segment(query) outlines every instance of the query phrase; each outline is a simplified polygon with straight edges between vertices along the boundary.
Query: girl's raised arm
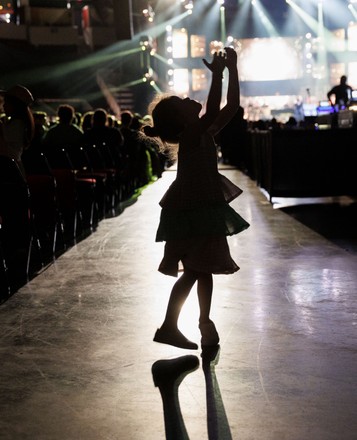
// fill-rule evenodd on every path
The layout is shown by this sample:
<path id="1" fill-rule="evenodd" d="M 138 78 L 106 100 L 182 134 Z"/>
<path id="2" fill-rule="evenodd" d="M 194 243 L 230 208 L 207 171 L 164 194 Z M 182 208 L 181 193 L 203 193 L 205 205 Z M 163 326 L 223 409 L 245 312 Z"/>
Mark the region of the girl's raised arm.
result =
<path id="1" fill-rule="evenodd" d="M 226 58 L 225 63 L 229 72 L 229 76 L 227 96 L 227 101 L 226 105 L 222 108 L 212 124 L 209 130 L 212 135 L 215 135 L 231 120 L 238 110 L 240 103 L 240 91 L 238 74 L 237 61 L 237 55 L 234 49 L 228 47 L 225 48 L 226 52 Z"/>
<path id="2" fill-rule="evenodd" d="M 211 84 L 207 100 L 206 107 L 206 113 L 202 116 L 201 121 L 207 129 L 211 125 L 216 118 L 219 113 L 220 109 L 221 100 L 222 92 L 222 86 L 223 70 L 225 69 L 226 63 L 225 54 L 221 52 L 214 54 L 212 62 L 208 63 L 204 58 L 203 61 L 206 66 L 212 73 Z"/>

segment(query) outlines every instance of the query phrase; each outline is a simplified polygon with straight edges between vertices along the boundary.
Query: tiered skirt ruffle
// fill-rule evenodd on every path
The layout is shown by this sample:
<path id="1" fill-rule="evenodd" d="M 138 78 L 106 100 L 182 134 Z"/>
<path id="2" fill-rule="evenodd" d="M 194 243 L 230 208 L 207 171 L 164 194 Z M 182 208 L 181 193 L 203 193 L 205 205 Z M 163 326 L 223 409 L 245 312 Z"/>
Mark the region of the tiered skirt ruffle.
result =
<path id="1" fill-rule="evenodd" d="M 156 241 L 167 241 L 185 239 L 194 237 L 211 236 L 230 236 L 241 232 L 249 227 L 249 223 L 244 220 L 235 210 L 226 203 L 219 203 L 195 209 L 179 210 L 162 208 L 160 221 L 156 236 Z"/>

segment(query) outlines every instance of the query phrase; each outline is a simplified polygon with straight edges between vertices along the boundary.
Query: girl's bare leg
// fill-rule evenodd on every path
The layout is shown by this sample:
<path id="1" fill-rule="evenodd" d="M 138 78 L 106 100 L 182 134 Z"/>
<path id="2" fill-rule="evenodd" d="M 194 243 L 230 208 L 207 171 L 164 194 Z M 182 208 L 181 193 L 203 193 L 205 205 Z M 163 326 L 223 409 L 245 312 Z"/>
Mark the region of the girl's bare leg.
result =
<path id="1" fill-rule="evenodd" d="M 200 315 L 199 320 L 200 324 L 210 322 L 210 318 L 209 318 L 211 306 L 213 287 L 213 279 L 212 274 L 207 274 L 201 273 L 198 278 L 197 289 L 199 304 L 200 311 Z"/>
<path id="2" fill-rule="evenodd" d="M 201 273 L 198 278 L 197 289 L 199 304 L 200 308 L 199 327 L 202 335 L 201 340 L 201 346 L 217 346 L 219 342 L 219 336 L 216 329 L 214 324 L 210 318 L 211 303 L 212 299 L 213 283 L 213 279 L 212 274 L 205 274 Z"/>
<path id="3" fill-rule="evenodd" d="M 193 286 L 197 279 L 197 273 L 185 269 L 184 273 L 174 285 L 170 297 L 165 318 L 161 328 L 157 330 L 154 339 L 154 341 L 179 347 L 189 349 L 196 349 L 198 348 L 197 344 L 187 339 L 178 329 L 178 319 L 182 308 Z"/>
<path id="4" fill-rule="evenodd" d="M 178 319 L 182 308 L 193 286 L 197 279 L 197 274 L 194 272 L 186 269 L 179 279 L 174 285 L 172 290 L 167 308 L 166 315 L 162 327 L 171 330 L 177 329 Z"/>

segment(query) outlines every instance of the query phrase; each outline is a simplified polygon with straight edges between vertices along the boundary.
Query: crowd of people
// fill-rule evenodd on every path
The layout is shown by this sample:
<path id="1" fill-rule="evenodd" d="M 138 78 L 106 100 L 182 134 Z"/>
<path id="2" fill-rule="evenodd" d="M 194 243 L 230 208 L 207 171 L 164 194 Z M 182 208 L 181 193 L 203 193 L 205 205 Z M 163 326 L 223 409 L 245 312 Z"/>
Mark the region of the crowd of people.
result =
<path id="1" fill-rule="evenodd" d="M 78 113 L 72 105 L 64 104 L 58 107 L 56 120 L 51 122 L 45 112 L 34 112 L 34 121 L 35 133 L 26 155 L 30 155 L 32 151 L 41 151 L 51 160 L 58 149 L 66 149 L 75 169 L 81 168 L 78 151 L 83 148 L 88 158 L 88 162 L 93 169 L 104 168 L 115 168 L 121 174 L 121 183 L 126 189 L 125 196 L 130 196 L 131 192 L 137 188 L 148 184 L 151 180 L 161 177 L 165 164 L 165 159 L 159 152 L 156 144 L 149 141 L 140 135 L 142 126 L 144 122 L 141 116 L 128 110 L 122 112 L 119 119 L 115 117 L 102 108 L 98 108 L 84 114 Z M 95 145 L 97 149 L 96 157 L 91 151 Z"/>
<path id="2" fill-rule="evenodd" d="M 29 274 L 30 255 L 37 238 L 44 238 L 50 254 L 61 231 L 64 235 L 65 246 L 94 229 L 103 218 L 120 213 L 124 205 L 145 186 L 161 177 L 166 165 L 166 157 L 159 151 L 157 142 L 142 134 L 142 126 L 151 122 L 128 110 L 115 117 L 102 108 L 96 108 L 85 114 L 79 114 L 71 104 L 58 105 L 56 116 L 50 116 L 45 111 L 32 111 L 34 100 L 31 91 L 20 84 L 5 91 L 0 91 L 0 235 L 0 288 L 12 262 L 18 270 L 20 258 L 23 273 Z M 55 219 L 57 215 L 52 206 L 43 206 L 48 202 L 52 204 L 51 198 L 46 198 L 55 185 L 59 220 Z M 28 209 L 33 211 L 29 222 Z"/>

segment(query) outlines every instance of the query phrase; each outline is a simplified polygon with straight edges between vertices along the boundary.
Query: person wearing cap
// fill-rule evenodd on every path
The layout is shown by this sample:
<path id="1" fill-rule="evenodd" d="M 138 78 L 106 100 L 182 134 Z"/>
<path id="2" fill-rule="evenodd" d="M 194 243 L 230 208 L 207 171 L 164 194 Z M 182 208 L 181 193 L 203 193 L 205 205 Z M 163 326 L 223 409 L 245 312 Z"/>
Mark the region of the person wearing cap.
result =
<path id="1" fill-rule="evenodd" d="M 34 100 L 30 91 L 25 87 L 21 85 L 16 85 L 6 91 L 0 91 L 0 93 L 3 97 L 3 110 L 5 115 L 2 119 L 0 125 L 0 155 L 6 156 L 15 160 L 18 164 L 20 169 L 25 176 L 24 168 L 21 160 L 22 154 L 29 146 L 34 135 L 34 118 L 30 106 Z"/>

